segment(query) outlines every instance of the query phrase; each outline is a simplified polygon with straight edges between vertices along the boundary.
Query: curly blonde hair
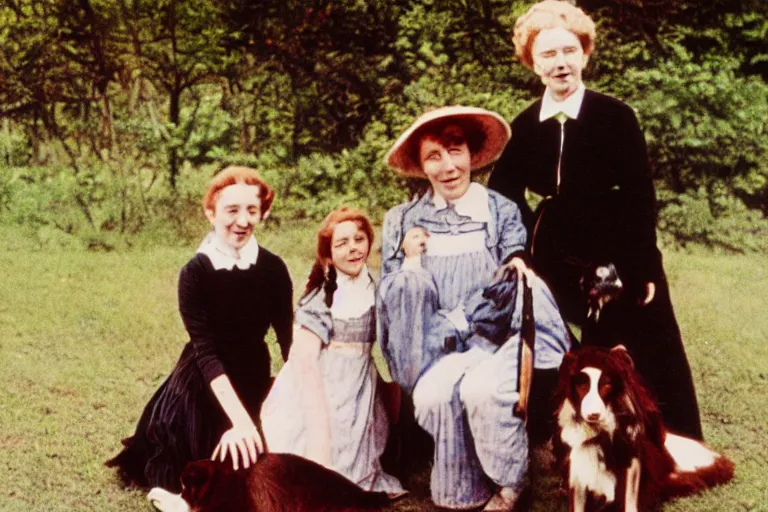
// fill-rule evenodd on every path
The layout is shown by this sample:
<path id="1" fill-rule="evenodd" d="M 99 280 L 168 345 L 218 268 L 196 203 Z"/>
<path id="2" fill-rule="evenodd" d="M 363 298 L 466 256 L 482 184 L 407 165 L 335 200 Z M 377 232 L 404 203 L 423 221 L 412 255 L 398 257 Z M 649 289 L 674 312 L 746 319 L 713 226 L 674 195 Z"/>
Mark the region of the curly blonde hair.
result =
<path id="1" fill-rule="evenodd" d="M 532 47 L 537 36 L 543 30 L 561 27 L 566 29 L 575 34 L 581 43 L 584 54 L 588 56 L 592 54 L 596 35 L 594 22 L 583 10 L 566 1 L 558 0 L 545 0 L 535 4 L 523 15 L 517 19 L 514 30 L 513 41 L 517 56 L 526 67 L 533 68 Z"/>

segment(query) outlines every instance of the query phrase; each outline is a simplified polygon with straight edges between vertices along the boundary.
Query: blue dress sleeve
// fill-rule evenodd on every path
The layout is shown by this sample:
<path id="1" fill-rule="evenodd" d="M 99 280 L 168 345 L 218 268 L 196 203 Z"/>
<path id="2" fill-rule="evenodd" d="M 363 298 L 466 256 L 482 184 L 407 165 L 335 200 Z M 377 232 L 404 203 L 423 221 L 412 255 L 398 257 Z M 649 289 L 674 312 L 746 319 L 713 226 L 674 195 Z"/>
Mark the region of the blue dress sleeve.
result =
<path id="1" fill-rule="evenodd" d="M 318 336 L 324 345 L 327 345 L 333 337 L 333 323 L 330 310 L 325 303 L 325 292 L 321 289 L 317 289 L 301 300 L 295 315 L 294 324 L 304 328 L 312 332 Z"/>
<path id="2" fill-rule="evenodd" d="M 492 207 L 492 214 L 497 232 L 497 241 L 496 248 L 500 263 L 508 260 L 511 256 L 524 253 L 527 239 L 527 232 L 522 219 L 521 211 L 517 204 L 496 192 L 489 190 L 489 197 Z"/>
<path id="3" fill-rule="evenodd" d="M 385 216 L 382 229 L 382 237 L 381 272 L 383 277 L 400 269 L 405 256 L 402 248 L 403 234 L 403 223 L 406 204 L 400 204 L 390 209 Z"/>

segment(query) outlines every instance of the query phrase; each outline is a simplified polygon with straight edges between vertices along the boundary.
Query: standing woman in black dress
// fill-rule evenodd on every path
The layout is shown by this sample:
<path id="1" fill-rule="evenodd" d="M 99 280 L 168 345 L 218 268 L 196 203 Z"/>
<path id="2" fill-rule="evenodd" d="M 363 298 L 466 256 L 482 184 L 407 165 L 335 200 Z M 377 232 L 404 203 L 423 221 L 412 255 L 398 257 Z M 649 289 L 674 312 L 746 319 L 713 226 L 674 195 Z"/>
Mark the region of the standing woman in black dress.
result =
<path id="1" fill-rule="evenodd" d="M 579 281 L 587 265 L 614 263 L 624 284 L 624 296 L 601 313 L 597 337 L 585 330 L 584 343 L 610 343 L 619 340 L 628 347 L 638 370 L 657 397 L 665 422 L 672 431 L 698 439 L 702 437 L 699 413 L 691 374 L 672 306 L 655 231 L 656 214 L 655 197 L 644 137 L 632 108 L 617 99 L 585 88 L 581 75 L 594 49 L 595 24 L 582 10 L 565 1 L 545 0 L 534 5 L 517 20 L 513 37 L 518 58 L 539 76 L 546 87 L 543 97 L 524 110 L 512 123 L 512 137 L 490 176 L 489 187 L 518 203 L 527 229 L 532 266 L 550 286 L 567 320 L 585 327 L 587 312 L 586 302 Z M 534 213 L 524 196 L 527 189 L 545 198 Z"/>
<path id="2" fill-rule="evenodd" d="M 274 193 L 252 168 L 228 167 L 214 177 L 208 186 L 203 201 L 204 211 L 214 230 L 204 239 L 196 254 L 181 270 L 178 287 L 179 309 L 190 339 L 171 374 L 152 397 L 139 420 L 134 436 L 123 441 L 124 449 L 106 464 L 117 468 L 124 483 L 141 487 L 161 487 L 174 492 L 180 492 L 180 474 L 188 462 L 213 457 L 231 457 L 235 470 L 240 465 L 247 467 L 256 460 L 263 447 L 258 421 L 261 406 L 270 386 L 270 358 L 265 336 L 269 327 L 274 327 L 284 360 L 290 348 L 292 328 L 292 283 L 286 266 L 280 258 L 259 245 L 253 235 L 254 229 L 269 213 Z"/>

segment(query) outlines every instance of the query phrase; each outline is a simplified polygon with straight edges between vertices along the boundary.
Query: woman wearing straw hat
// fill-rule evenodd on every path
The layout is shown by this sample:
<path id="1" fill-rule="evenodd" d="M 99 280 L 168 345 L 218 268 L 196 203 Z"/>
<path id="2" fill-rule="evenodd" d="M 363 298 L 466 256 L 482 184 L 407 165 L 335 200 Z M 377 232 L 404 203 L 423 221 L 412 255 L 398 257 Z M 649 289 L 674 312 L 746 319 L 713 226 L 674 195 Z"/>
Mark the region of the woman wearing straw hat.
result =
<path id="1" fill-rule="evenodd" d="M 549 284 L 567 320 L 585 326 L 587 308 L 579 282 L 587 265 L 614 262 L 624 285 L 623 297 L 607 306 L 596 327 L 599 332 L 584 331 L 584 343 L 609 343 L 619 340 L 628 347 L 637 369 L 651 387 L 658 401 L 666 424 L 671 430 L 701 440 L 701 424 L 692 378 L 671 301 L 655 231 L 655 197 L 644 137 L 632 108 L 616 99 L 585 88 L 581 75 L 594 49 L 595 24 L 582 10 L 564 1 L 546 0 L 535 4 L 515 23 L 514 38 L 515 50 L 522 63 L 533 70 L 547 87 L 542 97 L 513 120 L 513 136 L 495 167 L 488 186 L 519 204 L 527 228 L 533 269 Z M 524 199 L 528 189 L 546 198 L 534 213 Z"/>
<path id="2" fill-rule="evenodd" d="M 517 372 L 520 342 L 521 306 L 517 296 L 504 307 L 486 307 L 494 278 L 501 266 L 527 273 L 522 257 L 527 238 L 517 205 L 470 179 L 471 172 L 493 164 L 510 136 L 509 125 L 498 114 L 478 108 L 453 106 L 432 110 L 417 118 L 395 143 L 386 156 L 387 163 L 402 175 L 429 180 L 428 192 L 390 210 L 385 217 L 382 236 L 382 277 L 379 289 L 380 342 L 394 380 L 412 395 L 416 420 L 436 441 L 431 479 L 431 494 L 436 506 L 464 510 L 485 504 L 485 510 L 511 510 L 519 496 L 527 469 L 528 443 L 524 420 L 512 414 L 518 401 Z M 550 292 L 536 276 L 529 274 L 536 325 L 534 367 L 555 370 L 569 346 L 566 330 Z"/>

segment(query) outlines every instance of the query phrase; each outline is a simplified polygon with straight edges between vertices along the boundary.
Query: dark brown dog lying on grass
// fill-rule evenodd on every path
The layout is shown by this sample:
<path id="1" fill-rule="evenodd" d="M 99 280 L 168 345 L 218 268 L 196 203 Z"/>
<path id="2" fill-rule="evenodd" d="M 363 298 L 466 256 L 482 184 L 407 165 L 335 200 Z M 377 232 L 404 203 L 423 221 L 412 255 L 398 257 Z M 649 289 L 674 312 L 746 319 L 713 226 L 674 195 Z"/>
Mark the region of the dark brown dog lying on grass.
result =
<path id="1" fill-rule="evenodd" d="M 390 501 L 385 493 L 367 492 L 339 474 L 304 458 L 289 454 L 266 453 L 260 456 L 256 464 L 247 469 L 234 470 L 230 461 L 221 462 L 208 460 L 202 460 L 189 463 L 181 474 L 182 492 L 180 497 L 158 489 L 153 490 L 148 497 L 159 510 L 178 512 L 188 511 L 193 512 L 349 512 L 365 510 L 379 510 Z"/>

